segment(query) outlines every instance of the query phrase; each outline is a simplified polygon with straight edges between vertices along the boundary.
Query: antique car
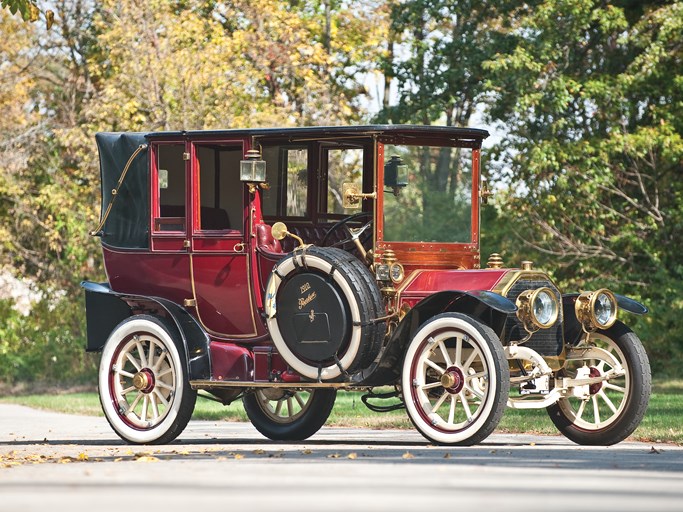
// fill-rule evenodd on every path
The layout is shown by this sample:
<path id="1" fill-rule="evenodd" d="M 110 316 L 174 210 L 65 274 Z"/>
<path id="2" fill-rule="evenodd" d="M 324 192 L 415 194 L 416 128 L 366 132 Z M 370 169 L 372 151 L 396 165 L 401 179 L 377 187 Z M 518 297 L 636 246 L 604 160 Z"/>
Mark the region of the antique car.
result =
<path id="1" fill-rule="evenodd" d="M 362 392 L 363 403 L 378 412 L 404 407 L 414 426 L 432 443 L 467 446 L 481 442 L 497 427 L 505 409 L 546 409 L 557 429 L 576 444 L 614 445 L 633 433 L 647 409 L 651 385 L 649 361 L 640 340 L 617 316 L 619 309 L 640 315 L 648 312 L 642 304 L 604 288 L 563 294 L 547 273 L 525 260 L 508 269 L 497 253 L 480 262 L 480 207 L 490 193 L 481 177 L 480 154 L 486 130 L 430 126 L 384 125 L 148 133 L 101 133 L 96 135 L 101 167 L 102 215 L 92 235 L 100 237 L 107 283 L 85 282 L 88 351 L 101 351 L 99 394 L 104 413 L 113 430 L 127 443 L 168 444 L 181 433 L 192 416 L 198 391 L 226 405 L 241 399 L 251 423 L 265 436 L 274 440 L 304 440 L 325 424 L 339 391 Z"/>

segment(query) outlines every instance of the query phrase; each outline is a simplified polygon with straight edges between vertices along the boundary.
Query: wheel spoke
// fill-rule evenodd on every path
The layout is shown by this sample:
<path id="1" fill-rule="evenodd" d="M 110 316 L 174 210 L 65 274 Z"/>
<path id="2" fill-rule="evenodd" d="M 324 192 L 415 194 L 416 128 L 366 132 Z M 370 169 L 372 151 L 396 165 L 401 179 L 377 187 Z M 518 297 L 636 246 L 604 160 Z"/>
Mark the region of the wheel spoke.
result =
<path id="1" fill-rule="evenodd" d="M 457 406 L 457 398 L 455 395 L 451 395 L 451 400 L 449 413 L 448 417 L 448 421 L 449 425 L 454 423 L 456 404 Z"/>
<path id="2" fill-rule="evenodd" d="M 431 360 L 429 359 L 425 359 L 423 363 L 429 366 L 441 374 L 445 373 L 445 369 L 441 367 Z"/>
<path id="3" fill-rule="evenodd" d="M 454 363 L 456 365 L 460 365 L 462 361 L 462 337 L 458 336 L 457 338 L 456 336 L 456 351 Z"/>
<path id="4" fill-rule="evenodd" d="M 452 366 L 452 361 L 451 363 L 450 357 L 443 342 L 443 340 L 438 340 L 438 345 L 442 354 L 445 363 L 447 368 L 451 366 Z"/>
<path id="5" fill-rule="evenodd" d="M 137 396 L 135 398 L 131 404 L 123 411 L 123 414 L 126 415 L 130 412 L 134 410 L 135 406 L 136 407 L 140 400 L 144 395 L 142 392 L 138 392 Z"/>
<path id="6" fill-rule="evenodd" d="M 303 409 L 305 405 L 305 401 L 303 399 L 301 395 L 301 393 L 296 393 L 295 392 L 294 397 L 301 408 Z"/>
<path id="7" fill-rule="evenodd" d="M 147 367 L 147 361 L 142 344 L 138 341 L 137 343 L 136 341 L 136 346 L 142 367 Z"/>
<path id="8" fill-rule="evenodd" d="M 159 418 L 159 414 L 158 403 L 156 400 L 156 397 L 154 393 L 149 394 L 150 405 L 151 403 L 152 415 L 153 419 L 156 420 Z"/>
<path id="9" fill-rule="evenodd" d="M 598 400 L 596 395 L 593 395 L 592 397 L 594 416 L 594 423 L 598 426 L 599 426 L 601 422 L 600 420 L 600 416 Z"/>
<path id="10" fill-rule="evenodd" d="M 124 370 L 119 369 L 115 371 L 117 375 L 122 376 L 129 378 L 134 378 L 134 374 L 131 373 Z"/>
<path id="11" fill-rule="evenodd" d="M 142 408 L 140 416 L 140 420 L 144 422 L 145 421 L 146 421 L 147 416 L 147 412 L 149 403 L 149 399 L 148 395 L 144 395 Z"/>
<path id="12" fill-rule="evenodd" d="M 159 356 L 153 366 L 151 367 L 154 372 L 158 371 L 158 370 L 163 363 L 165 361 L 168 359 L 168 355 L 167 357 L 168 352 L 163 347 L 160 352 Z M 169 366 L 171 366 L 170 361 L 169 359 Z"/>
<path id="13" fill-rule="evenodd" d="M 130 392 L 136 390 L 135 386 L 131 386 L 122 390 L 121 390 L 120 394 L 124 396 Z"/>
<path id="14" fill-rule="evenodd" d="M 150 368 L 154 368 L 154 356 L 156 344 L 155 344 L 154 340 L 150 339 L 149 344 L 149 354 L 147 362 L 147 366 Z"/>
<path id="15" fill-rule="evenodd" d="M 464 411 L 465 411 L 468 421 L 472 421 L 472 413 L 470 408 L 469 403 L 465 394 L 462 390 L 459 394 L 460 400 L 462 402 Z"/>
<path id="16" fill-rule="evenodd" d="M 466 384 L 464 387 L 465 389 L 477 397 L 481 400 L 485 399 L 484 398 L 484 394 L 473 387 L 469 385 Z"/>
<path id="17" fill-rule="evenodd" d="M 133 356 L 130 352 L 126 352 L 126 357 L 130 362 L 136 369 L 138 371 L 142 370 L 142 366 L 141 365 Z"/>
<path id="18" fill-rule="evenodd" d="M 578 410 L 576 414 L 576 418 L 579 419 L 581 419 L 584 412 L 587 401 L 586 400 L 582 400 Z"/>
<path id="19" fill-rule="evenodd" d="M 283 399 L 279 400 L 278 399 L 274 412 L 276 416 L 279 416 L 282 409 L 283 403 L 284 403 Z"/>
<path id="20" fill-rule="evenodd" d="M 169 374 L 170 373 L 172 373 L 173 369 L 170 367 L 158 373 L 156 377 L 159 378 L 163 377 Z"/>
<path id="21" fill-rule="evenodd" d="M 173 386 L 166 383 L 160 380 L 157 380 L 156 382 L 156 386 L 159 387 L 163 388 L 170 391 L 173 391 Z"/>
<path id="22" fill-rule="evenodd" d="M 153 392 L 161 402 L 166 408 L 169 406 L 169 402 L 167 401 L 163 395 L 159 390 L 155 388 L 153 391 Z"/>
<path id="23" fill-rule="evenodd" d="M 613 390 L 621 393 L 625 393 L 626 391 L 625 387 L 621 387 L 606 381 L 605 383 L 604 381 L 604 387 L 607 389 Z"/>
<path id="24" fill-rule="evenodd" d="M 607 395 L 605 393 L 602 389 L 598 392 L 598 396 L 605 402 L 612 412 L 613 414 L 617 414 L 617 409 L 613 403 Z"/>
<path id="25" fill-rule="evenodd" d="M 444 392 L 439 398 L 432 408 L 431 414 L 432 413 L 436 413 L 437 411 L 446 399 L 450 394 L 446 392 Z"/>
<path id="26" fill-rule="evenodd" d="M 471 366 L 478 354 L 477 350 L 473 348 L 472 352 L 465 363 L 461 367 L 465 370 Z"/>
<path id="27" fill-rule="evenodd" d="M 436 381 L 428 384 L 422 385 L 421 388 L 422 390 L 433 389 L 431 388 L 441 387 L 442 385 L 440 381 Z"/>
<path id="28" fill-rule="evenodd" d="M 291 395 L 290 397 L 287 397 L 287 409 L 288 415 L 290 418 L 292 417 L 294 413 L 293 402 Z"/>

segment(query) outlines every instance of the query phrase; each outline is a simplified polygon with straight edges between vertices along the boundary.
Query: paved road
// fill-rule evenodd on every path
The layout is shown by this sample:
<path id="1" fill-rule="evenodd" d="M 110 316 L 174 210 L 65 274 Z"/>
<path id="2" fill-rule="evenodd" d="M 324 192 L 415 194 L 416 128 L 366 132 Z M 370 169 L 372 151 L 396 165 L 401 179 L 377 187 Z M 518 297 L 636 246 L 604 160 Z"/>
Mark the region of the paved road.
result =
<path id="1" fill-rule="evenodd" d="M 626 442 L 613 447 L 586 448 L 577 446 L 560 437 L 494 434 L 482 445 L 466 448 L 447 448 L 428 445 L 419 434 L 410 431 L 325 428 L 309 440 L 299 443 L 274 443 L 263 438 L 250 424 L 193 421 L 175 444 L 159 447 L 124 446 L 103 419 L 42 412 L 19 406 L 0 404 L 0 511 L 89 510 L 100 512 L 131 510 L 188 511 L 210 510 L 229 511 L 357 511 L 506 510 L 558 510 L 683 511 L 683 447 Z"/>

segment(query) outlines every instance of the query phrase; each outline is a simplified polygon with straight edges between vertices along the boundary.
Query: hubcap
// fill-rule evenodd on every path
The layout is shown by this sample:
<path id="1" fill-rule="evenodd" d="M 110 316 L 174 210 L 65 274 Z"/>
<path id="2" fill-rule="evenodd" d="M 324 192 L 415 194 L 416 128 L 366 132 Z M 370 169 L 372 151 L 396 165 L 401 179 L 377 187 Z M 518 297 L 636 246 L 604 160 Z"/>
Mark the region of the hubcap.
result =
<path id="1" fill-rule="evenodd" d="M 150 393 L 154 389 L 155 385 L 155 381 L 153 372 L 150 369 L 146 368 L 134 374 L 133 381 L 133 386 L 139 391 L 146 394 Z"/>
<path id="2" fill-rule="evenodd" d="M 455 367 L 449 367 L 442 375 L 440 379 L 442 385 L 449 393 L 453 394 L 457 394 L 461 392 L 463 388 L 465 380 L 462 372 L 459 368 Z"/>

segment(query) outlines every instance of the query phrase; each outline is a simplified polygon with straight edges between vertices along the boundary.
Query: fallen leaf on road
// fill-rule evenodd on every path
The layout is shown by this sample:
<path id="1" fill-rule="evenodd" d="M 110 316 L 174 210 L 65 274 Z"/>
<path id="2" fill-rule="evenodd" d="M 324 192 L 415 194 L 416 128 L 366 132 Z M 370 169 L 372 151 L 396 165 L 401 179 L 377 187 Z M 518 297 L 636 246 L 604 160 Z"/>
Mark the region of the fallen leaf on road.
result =
<path id="1" fill-rule="evenodd" d="M 405 452 L 402 456 L 403 459 L 412 459 L 415 457 L 409 452 Z"/>

